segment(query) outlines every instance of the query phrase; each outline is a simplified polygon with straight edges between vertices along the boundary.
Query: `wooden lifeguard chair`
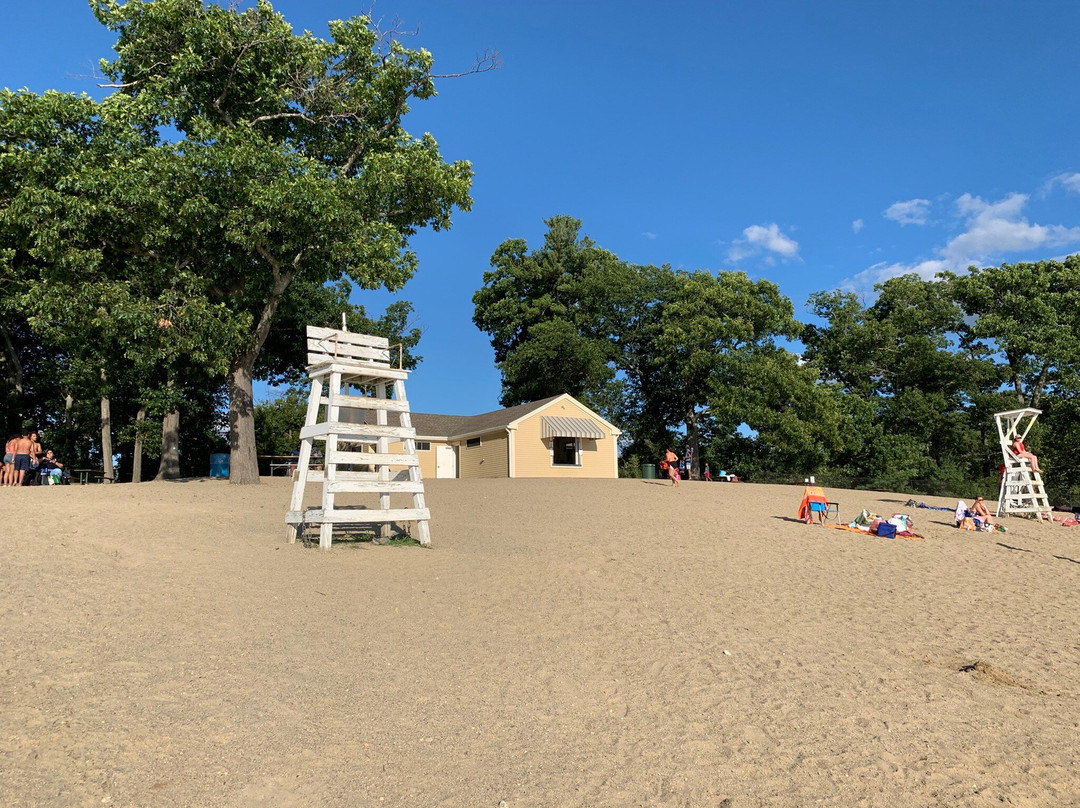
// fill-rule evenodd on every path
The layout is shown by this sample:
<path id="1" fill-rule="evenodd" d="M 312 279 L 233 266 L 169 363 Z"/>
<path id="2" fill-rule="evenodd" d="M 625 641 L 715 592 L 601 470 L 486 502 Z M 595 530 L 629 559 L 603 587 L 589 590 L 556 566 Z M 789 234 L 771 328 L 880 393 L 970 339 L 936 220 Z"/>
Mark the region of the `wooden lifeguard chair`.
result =
<path id="1" fill-rule="evenodd" d="M 393 523 L 416 523 L 415 538 L 423 545 L 430 545 L 429 518 L 405 386 L 409 371 L 402 368 L 400 345 L 397 367 L 391 366 L 389 341 L 385 338 L 307 326 L 308 373 L 311 385 L 305 424 L 300 433 L 301 442 L 290 506 L 286 516 L 288 542 L 292 543 L 310 527 L 318 526 L 320 549 L 330 549 L 334 529 L 378 525 L 381 537 L 388 537 Z M 322 482 L 321 507 L 302 508 L 307 482 Z M 377 507 L 362 503 L 340 504 L 336 497 L 343 495 L 378 495 Z M 323 471 L 309 470 L 315 440 L 324 441 Z M 412 495 L 412 508 L 391 508 L 393 495 Z M 401 452 L 390 453 L 391 440 L 403 443 Z M 387 423 L 390 412 L 399 418 L 397 426 Z"/>
<path id="2" fill-rule="evenodd" d="M 1012 441 L 1018 437 L 1023 441 L 1042 411 L 1033 407 L 996 413 L 995 417 L 1003 459 L 1004 470 L 1001 479 L 996 515 L 1008 514 L 1027 515 L 1033 514 L 1040 519 L 1052 519 L 1052 512 L 1041 475 L 1033 470 L 1028 459 L 1017 456 L 1011 449 Z"/>

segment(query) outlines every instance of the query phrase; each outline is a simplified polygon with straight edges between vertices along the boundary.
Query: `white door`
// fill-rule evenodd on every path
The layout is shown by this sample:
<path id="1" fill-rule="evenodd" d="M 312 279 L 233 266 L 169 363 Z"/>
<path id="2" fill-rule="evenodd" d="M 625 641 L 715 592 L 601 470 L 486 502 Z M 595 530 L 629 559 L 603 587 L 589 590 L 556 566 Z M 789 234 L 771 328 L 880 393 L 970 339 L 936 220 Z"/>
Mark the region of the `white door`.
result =
<path id="1" fill-rule="evenodd" d="M 454 447 L 450 445 L 440 444 L 436 444 L 436 478 L 457 478 L 457 473 L 456 453 Z"/>

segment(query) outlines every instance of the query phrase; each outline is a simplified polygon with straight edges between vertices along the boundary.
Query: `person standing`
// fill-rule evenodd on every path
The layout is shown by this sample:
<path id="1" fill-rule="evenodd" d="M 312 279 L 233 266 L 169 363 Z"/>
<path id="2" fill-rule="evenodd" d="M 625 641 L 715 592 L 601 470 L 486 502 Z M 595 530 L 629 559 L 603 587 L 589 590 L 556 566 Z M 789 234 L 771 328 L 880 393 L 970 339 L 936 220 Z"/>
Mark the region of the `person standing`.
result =
<path id="1" fill-rule="evenodd" d="M 5 445 L 3 463 L 2 475 L 0 475 L 0 485 L 8 486 L 14 478 L 14 456 L 15 442 L 19 436 L 12 436 L 7 441 Z"/>
<path id="2" fill-rule="evenodd" d="M 670 446 L 665 453 L 665 461 L 667 465 L 668 476 L 673 487 L 678 487 L 679 483 L 679 465 L 680 459 Z"/>
<path id="3" fill-rule="evenodd" d="M 711 482 L 711 475 L 710 466 L 707 461 L 704 466 L 704 470 L 703 474 L 705 482 Z"/>
<path id="4" fill-rule="evenodd" d="M 33 467 L 31 463 L 31 454 L 33 443 L 28 434 L 22 434 L 14 441 L 14 478 L 7 484 L 10 486 L 21 486 L 25 479 L 26 474 L 31 471 Z"/>

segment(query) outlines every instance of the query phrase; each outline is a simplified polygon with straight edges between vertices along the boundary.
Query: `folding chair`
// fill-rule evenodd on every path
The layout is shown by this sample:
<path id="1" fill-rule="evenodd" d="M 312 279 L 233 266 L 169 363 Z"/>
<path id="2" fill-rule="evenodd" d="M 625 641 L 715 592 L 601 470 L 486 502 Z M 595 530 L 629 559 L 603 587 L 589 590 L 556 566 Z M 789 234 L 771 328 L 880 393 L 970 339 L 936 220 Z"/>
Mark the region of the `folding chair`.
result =
<path id="1" fill-rule="evenodd" d="M 831 522 L 835 524 L 840 524 L 839 513 L 839 506 L 837 502 L 828 501 L 826 505 L 822 522 L 827 523 Z"/>

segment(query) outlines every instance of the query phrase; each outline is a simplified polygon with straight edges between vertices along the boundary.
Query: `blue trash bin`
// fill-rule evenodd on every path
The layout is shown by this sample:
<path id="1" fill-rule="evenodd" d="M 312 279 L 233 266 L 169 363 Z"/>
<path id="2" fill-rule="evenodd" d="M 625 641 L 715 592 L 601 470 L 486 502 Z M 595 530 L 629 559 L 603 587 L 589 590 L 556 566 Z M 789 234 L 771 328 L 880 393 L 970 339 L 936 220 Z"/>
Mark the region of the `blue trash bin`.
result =
<path id="1" fill-rule="evenodd" d="M 210 478 L 228 478 L 230 469 L 230 455 L 227 453 L 215 453 L 210 455 Z"/>

